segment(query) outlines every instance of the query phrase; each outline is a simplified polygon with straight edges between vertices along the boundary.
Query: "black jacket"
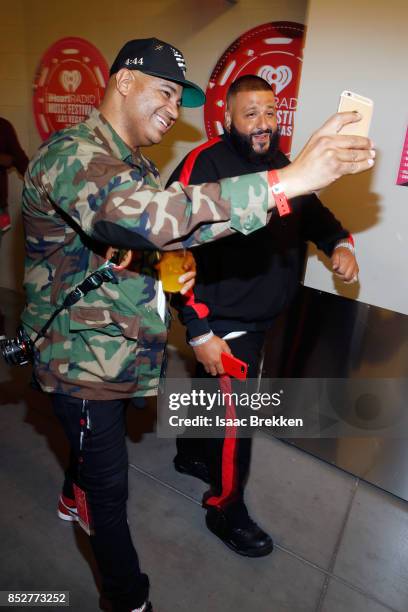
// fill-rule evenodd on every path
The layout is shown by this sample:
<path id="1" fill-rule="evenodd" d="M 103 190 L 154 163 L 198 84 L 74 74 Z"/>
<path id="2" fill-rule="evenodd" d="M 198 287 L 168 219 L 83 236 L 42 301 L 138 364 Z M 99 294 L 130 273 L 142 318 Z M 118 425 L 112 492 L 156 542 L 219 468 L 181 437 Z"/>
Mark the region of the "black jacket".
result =
<path id="1" fill-rule="evenodd" d="M 194 291 L 196 301 L 206 304 L 209 309 L 208 317 L 200 318 L 193 306 L 186 306 L 182 298 L 178 295 L 173 301 L 182 322 L 187 326 L 188 336 L 193 337 L 203 334 L 210 329 L 214 331 L 263 330 L 268 328 L 274 319 L 294 297 L 303 273 L 306 245 L 306 241 L 311 240 L 329 256 L 332 252 L 337 241 L 348 237 L 348 233 L 315 195 L 299 196 L 291 200 L 293 214 L 280 218 L 275 210 L 267 227 L 246 236 L 238 234 L 195 248 L 193 252 L 197 265 L 197 279 Z M 168 184 L 178 179 L 187 184 L 197 184 L 258 171 L 284 167 L 290 162 L 283 153 L 279 152 L 273 165 L 257 164 L 249 161 L 236 151 L 227 134 L 195 148 L 179 165 L 170 177 Z"/>

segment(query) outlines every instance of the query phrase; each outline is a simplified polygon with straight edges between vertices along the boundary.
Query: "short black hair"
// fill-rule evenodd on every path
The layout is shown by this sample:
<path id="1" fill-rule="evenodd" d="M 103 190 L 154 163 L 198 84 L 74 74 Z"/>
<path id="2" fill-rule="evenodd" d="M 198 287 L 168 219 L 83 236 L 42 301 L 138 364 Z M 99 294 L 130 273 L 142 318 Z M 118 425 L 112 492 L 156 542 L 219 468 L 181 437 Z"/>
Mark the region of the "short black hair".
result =
<path id="1" fill-rule="evenodd" d="M 264 79 L 258 76 L 254 75 L 243 75 L 231 83 L 231 84 L 227 92 L 226 100 L 228 105 L 231 99 L 238 93 L 242 91 L 271 91 L 274 93 L 273 87 Z"/>

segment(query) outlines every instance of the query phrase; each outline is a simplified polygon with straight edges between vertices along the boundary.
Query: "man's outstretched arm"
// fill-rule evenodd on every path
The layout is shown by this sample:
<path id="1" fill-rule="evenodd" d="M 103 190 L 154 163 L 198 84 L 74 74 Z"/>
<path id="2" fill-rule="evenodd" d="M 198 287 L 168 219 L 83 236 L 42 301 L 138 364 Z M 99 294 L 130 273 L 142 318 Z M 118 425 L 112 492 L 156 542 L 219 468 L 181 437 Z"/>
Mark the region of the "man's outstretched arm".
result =
<path id="1" fill-rule="evenodd" d="M 82 151 L 77 142 L 63 141 L 48 152 L 40 161 L 41 167 L 32 166 L 33 181 L 40 182 L 38 190 L 46 190 L 54 206 L 70 216 L 91 237 L 109 245 L 133 249 L 160 249 L 171 250 L 195 246 L 239 231 L 246 234 L 265 226 L 275 203 L 266 172 L 244 175 L 198 186 L 186 186 L 175 182 L 165 191 L 146 185 L 127 164 L 111 157 L 99 149 Z M 278 171 L 279 180 L 288 198 L 318 190 L 328 185 L 344 174 L 353 174 L 372 168 L 375 154 L 371 140 L 362 137 L 337 135 L 337 131 L 344 124 L 355 120 L 355 113 L 343 113 L 334 116 L 312 136 L 302 151 L 290 165 Z"/>

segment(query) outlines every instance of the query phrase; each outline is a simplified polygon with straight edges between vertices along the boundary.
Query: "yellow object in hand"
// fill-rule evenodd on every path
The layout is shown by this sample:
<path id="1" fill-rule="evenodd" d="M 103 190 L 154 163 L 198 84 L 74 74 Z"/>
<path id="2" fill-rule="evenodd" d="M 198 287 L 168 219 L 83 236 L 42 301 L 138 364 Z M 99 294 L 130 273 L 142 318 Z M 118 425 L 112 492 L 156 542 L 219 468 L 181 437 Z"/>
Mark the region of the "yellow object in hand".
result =
<path id="1" fill-rule="evenodd" d="M 187 271 L 185 265 L 192 257 L 189 251 L 183 250 L 166 252 L 162 253 L 160 261 L 157 265 L 159 272 L 159 277 L 162 282 L 164 291 L 174 293 L 179 292 L 182 286 L 178 279 L 182 275 Z"/>

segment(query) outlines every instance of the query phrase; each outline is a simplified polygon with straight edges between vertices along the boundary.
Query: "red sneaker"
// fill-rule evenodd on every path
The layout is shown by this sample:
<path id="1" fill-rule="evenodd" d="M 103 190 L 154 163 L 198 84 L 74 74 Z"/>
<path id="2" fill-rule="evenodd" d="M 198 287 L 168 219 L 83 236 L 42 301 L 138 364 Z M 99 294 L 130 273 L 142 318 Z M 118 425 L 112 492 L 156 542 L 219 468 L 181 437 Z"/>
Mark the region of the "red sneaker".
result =
<path id="1" fill-rule="evenodd" d="M 9 214 L 6 212 L 0 214 L 0 231 L 5 232 L 9 229 L 11 228 L 11 220 Z"/>
<path id="2" fill-rule="evenodd" d="M 77 509 L 75 503 L 75 501 L 61 494 L 58 503 L 57 513 L 59 518 L 63 520 L 73 522 L 78 520 Z"/>

